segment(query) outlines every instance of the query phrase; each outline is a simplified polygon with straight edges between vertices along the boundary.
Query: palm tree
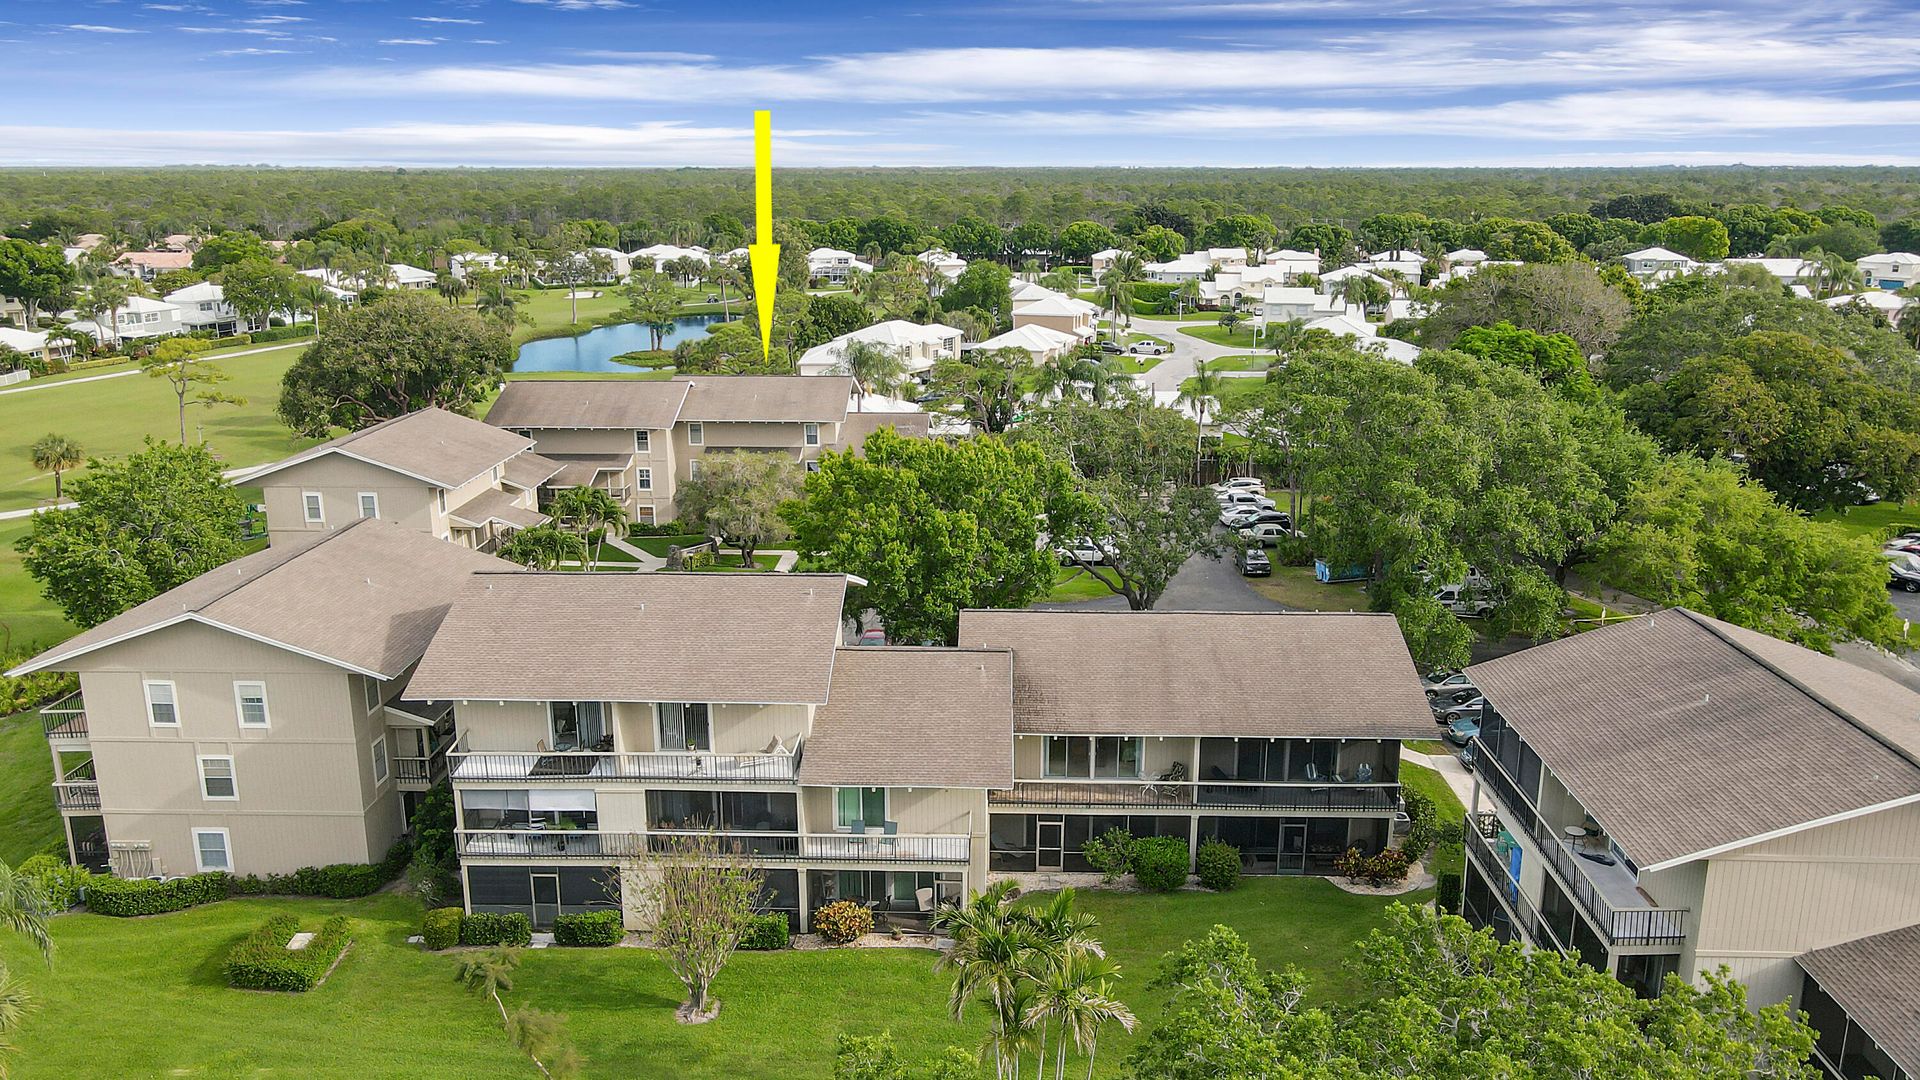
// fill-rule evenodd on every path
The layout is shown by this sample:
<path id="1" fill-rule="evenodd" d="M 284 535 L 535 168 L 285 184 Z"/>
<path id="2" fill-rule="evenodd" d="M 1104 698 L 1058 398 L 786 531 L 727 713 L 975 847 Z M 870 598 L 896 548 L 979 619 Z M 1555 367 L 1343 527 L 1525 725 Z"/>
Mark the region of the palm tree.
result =
<path id="1" fill-rule="evenodd" d="M 481 315 L 511 323 L 515 319 L 518 301 L 502 276 L 495 275 L 482 283 L 476 295 L 476 309 Z"/>
<path id="2" fill-rule="evenodd" d="M 1176 402 L 1191 408 L 1197 418 L 1196 445 L 1196 475 L 1197 475 L 1208 413 L 1218 407 L 1218 396 L 1223 384 L 1221 376 L 1209 366 L 1206 360 L 1196 362 L 1196 374 L 1182 383 Z"/>
<path id="3" fill-rule="evenodd" d="M 607 535 L 616 530 L 624 529 L 628 519 L 627 513 L 606 489 L 587 486 L 576 486 L 564 489 L 555 495 L 548 511 L 553 518 L 571 528 L 582 541 L 590 545 L 588 570 L 597 570 L 599 557 Z M 597 531 L 598 539 L 589 540 Z"/>
<path id="4" fill-rule="evenodd" d="M 1145 262 L 1137 252 L 1130 250 L 1124 250 L 1113 259 L 1109 267 L 1109 275 L 1118 275 L 1121 280 L 1130 281 L 1142 280 Z"/>
<path id="5" fill-rule="evenodd" d="M 1289 358 L 1303 346 L 1308 332 L 1302 323 L 1290 320 L 1282 322 L 1269 323 L 1263 331 L 1266 343 L 1273 352 L 1276 362 Z"/>
<path id="6" fill-rule="evenodd" d="M 936 962 L 936 970 L 952 970 L 955 976 L 949 998 L 950 1014 L 960 1020 L 968 1003 L 985 1002 L 992 1014 L 987 1043 L 995 1058 L 997 1080 L 1014 1080 L 1018 1075 L 1021 1056 L 1033 1040 L 1027 1020 L 1033 990 L 1024 971 L 1030 954 L 1038 943 L 1027 922 L 1014 916 L 1011 897 L 1014 883 L 1003 880 L 974 895 L 966 905 L 937 912 L 933 923 L 952 938 L 956 944 Z"/>
<path id="7" fill-rule="evenodd" d="M 863 411 L 863 398 L 870 394 L 885 396 L 896 391 L 907 376 L 907 363 L 900 350 L 876 342 L 856 340 L 844 342 L 839 359 L 832 369 L 834 374 L 851 375 L 857 395 L 856 412 Z"/>
<path id="8" fill-rule="evenodd" d="M 1230 307 L 1223 310 L 1218 317 L 1217 322 L 1219 326 L 1226 330 L 1231 334 L 1244 319 L 1245 315 L 1236 308 Z"/>
<path id="9" fill-rule="evenodd" d="M 320 279 L 302 276 L 295 288 L 296 302 L 304 307 L 311 313 L 314 323 L 314 331 L 315 341 L 319 340 L 321 329 L 321 309 L 333 303 L 334 298 L 326 283 Z"/>
<path id="10" fill-rule="evenodd" d="M 47 964 L 51 966 L 54 948 L 46 924 L 50 905 L 39 883 L 0 862 L 0 926 L 25 936 L 35 944 Z M 32 1006 L 30 995 L 12 975 L 4 963 L 0 963 L 0 1055 L 13 1049 L 6 1040 L 10 1032 L 17 1029 Z M 0 1058 L 0 1079 L 8 1073 L 4 1060 Z"/>
<path id="11" fill-rule="evenodd" d="M 1183 315 L 1189 307 L 1197 307 L 1201 294 L 1199 283 L 1191 278 L 1179 283 L 1173 291 L 1173 297 L 1176 302 L 1176 314 Z"/>
<path id="12" fill-rule="evenodd" d="M 83 463 L 84 453 L 78 442 L 56 433 L 46 435 L 32 445 L 30 452 L 33 467 L 40 471 L 52 473 L 55 481 L 54 499 L 58 502 L 62 496 L 63 473 Z"/>
<path id="13" fill-rule="evenodd" d="M 460 298 L 464 297 L 470 289 L 466 281 L 447 270 L 439 270 L 436 275 L 435 288 L 448 302 L 450 306 L 455 306 Z"/>
<path id="14" fill-rule="evenodd" d="M 120 336 L 118 328 L 118 314 L 134 294 L 130 287 L 120 279 L 109 277 L 96 282 L 89 291 L 87 303 L 92 313 L 89 317 L 99 326 L 99 316 L 103 314 L 107 317 L 106 328 L 116 348 L 120 345 Z"/>
<path id="15" fill-rule="evenodd" d="M 1822 299 L 1859 288 L 1864 280 L 1859 270 L 1840 255 L 1815 247 L 1803 255 L 1802 274 L 1807 277 L 1810 290 L 1816 298 Z"/>
<path id="16" fill-rule="evenodd" d="M 741 285 L 743 277 L 739 269 L 731 264 L 721 261 L 715 261 L 708 273 L 709 279 L 718 286 L 723 306 L 723 319 L 731 320 L 730 310 L 731 298 L 728 287 Z"/>
<path id="17" fill-rule="evenodd" d="M 1110 269 L 1102 281 L 1101 297 L 1110 310 L 1113 324 L 1117 334 L 1123 329 L 1122 322 L 1123 315 L 1130 319 L 1132 290 L 1131 280 L 1123 276 L 1122 272 L 1117 268 Z"/>

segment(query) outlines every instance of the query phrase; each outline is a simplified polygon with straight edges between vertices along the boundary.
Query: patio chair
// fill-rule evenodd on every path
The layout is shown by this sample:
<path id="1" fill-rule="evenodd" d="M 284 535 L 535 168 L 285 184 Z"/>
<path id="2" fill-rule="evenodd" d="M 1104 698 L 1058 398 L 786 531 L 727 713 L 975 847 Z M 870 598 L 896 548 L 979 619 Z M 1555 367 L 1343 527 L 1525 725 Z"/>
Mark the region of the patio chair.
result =
<path id="1" fill-rule="evenodd" d="M 1150 796 L 1177 800 L 1183 792 L 1180 785 L 1189 778 L 1185 762 L 1175 761 L 1170 768 L 1155 778 L 1155 784 L 1147 785 L 1145 791 Z"/>
<path id="2" fill-rule="evenodd" d="M 1363 784 L 1372 783 L 1374 778 L 1374 772 L 1373 767 L 1369 764 L 1363 763 L 1357 767 L 1355 778 L 1355 782 Z"/>
<path id="3" fill-rule="evenodd" d="M 897 845 L 898 825 L 896 821 L 887 820 L 882 823 L 883 836 L 881 842 L 882 847 L 888 849 L 895 849 Z"/>

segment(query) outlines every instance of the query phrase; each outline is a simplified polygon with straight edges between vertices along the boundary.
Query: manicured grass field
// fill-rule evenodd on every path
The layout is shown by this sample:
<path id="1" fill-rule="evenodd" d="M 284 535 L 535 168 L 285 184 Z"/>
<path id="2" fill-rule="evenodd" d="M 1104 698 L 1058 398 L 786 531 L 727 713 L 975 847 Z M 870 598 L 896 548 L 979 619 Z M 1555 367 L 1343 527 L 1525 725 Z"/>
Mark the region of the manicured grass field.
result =
<path id="1" fill-rule="evenodd" d="M 1400 765 L 1400 781 L 1405 788 L 1422 792 L 1434 801 L 1437 816 L 1441 822 L 1464 822 L 1465 807 L 1443 777 L 1436 770 L 1404 761 Z M 1449 872 L 1460 873 L 1464 866 L 1464 847 L 1458 843 L 1438 843 L 1428 857 L 1428 868 L 1435 873 Z"/>
<path id="2" fill-rule="evenodd" d="M 1853 507 L 1843 512 L 1823 511 L 1813 514 L 1815 520 L 1835 523 L 1850 531 L 1877 541 L 1900 525 L 1902 531 L 1920 530 L 1920 504 L 1882 502 L 1871 505 Z"/>
<path id="3" fill-rule="evenodd" d="M 1311 567 L 1288 567 L 1275 565 L 1271 576 L 1265 579 L 1248 579 L 1249 585 L 1263 596 L 1294 609 L 1313 611 L 1370 611 L 1369 599 L 1359 583 L 1321 583 L 1316 580 Z"/>
<path id="4" fill-rule="evenodd" d="M 1048 602 L 1068 602 L 1109 597 L 1116 595 L 1092 575 L 1078 566 L 1055 566 L 1055 586 L 1043 599 Z"/>
<path id="5" fill-rule="evenodd" d="M 1217 325 L 1180 327 L 1178 332 L 1212 343 L 1232 347 L 1253 348 L 1256 344 L 1255 332 L 1244 323 L 1230 332 L 1226 329 Z"/>
<path id="6" fill-rule="evenodd" d="M 658 558 L 666 558 L 670 547 L 676 546 L 685 547 L 705 541 L 706 537 L 699 534 L 680 534 L 676 535 L 631 537 L 628 541 L 631 545 L 639 548 Z"/>
<path id="7" fill-rule="evenodd" d="M 404 1077 L 420 1080 L 537 1076 L 509 1045 L 492 1006 L 455 984 L 456 956 L 424 953 L 404 940 L 418 931 L 421 908 L 407 896 L 383 894 L 356 901 L 265 899 L 230 901 L 157 917 L 122 920 L 76 913 L 55 918 L 56 964 L 49 972 L 18 936 L 0 936 L 0 953 L 40 1002 L 15 1039 L 22 1052 L 11 1060 L 17 1080 L 77 1077 Z M 891 1031 L 910 1061 L 952 1045 L 977 1048 L 985 1025 L 977 1010 L 957 1025 L 946 1017 L 947 977 L 933 972 L 933 954 L 920 950 L 737 953 L 714 987 L 722 1010 L 714 1022 L 688 1028 L 671 1020 L 682 990 L 657 957 L 646 950 L 526 950 L 506 1002 L 564 1014 L 569 1037 L 584 1057 L 586 1078 L 669 1076 L 682 1080 L 830 1074 L 834 1036 Z M 1082 892 L 1079 905 L 1101 921 L 1097 934 L 1124 969 L 1118 993 L 1150 1024 L 1164 1007 L 1162 995 L 1145 989 L 1164 953 L 1220 922 L 1239 930 L 1265 964 L 1292 963 L 1310 972 L 1314 1000 L 1350 997 L 1364 990 L 1341 967 L 1352 943 L 1377 924 L 1386 899 L 1349 895 L 1324 880 L 1261 878 L 1223 894 L 1186 891 L 1164 895 Z M 280 910 L 314 920 L 339 912 L 355 920 L 353 944 L 326 983 L 304 995 L 228 990 L 220 970 L 224 953 L 243 935 Z M 1120 1076 L 1127 1040 L 1116 1031 L 1103 1037 L 1098 1076 Z"/>
<path id="8" fill-rule="evenodd" d="M 1215 372 L 1230 371 L 1264 371 L 1272 364 L 1273 358 L 1270 354 L 1248 354 L 1227 356 L 1205 361 L 1208 369 Z"/>
<path id="9" fill-rule="evenodd" d="M 23 518 L 0 521 L 0 646 L 52 645 L 72 635 L 76 629 L 55 606 L 44 598 L 37 582 L 25 572 L 14 544 L 31 530 L 31 520 Z"/>
<path id="10" fill-rule="evenodd" d="M 11 866 L 62 841 L 62 826 L 52 798 L 53 773 L 50 754 L 38 712 L 31 711 L 0 719 L 0 861 Z"/>
<path id="11" fill-rule="evenodd" d="M 778 555 L 765 554 L 756 552 L 752 559 L 754 565 L 750 567 L 740 566 L 740 556 L 737 552 L 719 552 L 715 554 L 715 560 L 711 565 L 695 568 L 697 572 L 768 572 L 774 569 L 779 559 Z"/>
<path id="12" fill-rule="evenodd" d="M 1438 740 L 1404 740 L 1402 744 L 1406 749 L 1430 756 L 1438 756 L 1450 754 L 1454 751 L 1450 745 Z"/>

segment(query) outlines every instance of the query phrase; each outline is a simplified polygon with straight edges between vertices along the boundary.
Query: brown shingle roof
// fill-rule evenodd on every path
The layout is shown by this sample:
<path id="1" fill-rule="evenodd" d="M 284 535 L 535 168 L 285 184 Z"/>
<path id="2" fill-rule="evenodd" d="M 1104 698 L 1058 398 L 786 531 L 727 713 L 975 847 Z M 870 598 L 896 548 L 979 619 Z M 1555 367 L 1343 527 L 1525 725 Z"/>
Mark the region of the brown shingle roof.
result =
<path id="1" fill-rule="evenodd" d="M 564 467 L 560 461 L 528 451 L 515 456 L 507 462 L 504 474 L 505 481 L 521 488 L 532 489 L 551 479 Z"/>
<path id="2" fill-rule="evenodd" d="M 1012 693 L 1013 655 L 1003 650 L 856 647 L 838 650 L 829 702 L 818 710 L 801 759 L 799 782 L 805 785 L 985 788 L 1011 788 L 1013 771 Z"/>
<path id="3" fill-rule="evenodd" d="M 1010 648 L 1015 652 L 1015 730 L 1030 733 L 1283 737 L 1430 738 L 1435 728 L 1414 668 L 1393 616 L 1371 614 L 968 610 L 960 615 L 960 644 Z"/>
<path id="4" fill-rule="evenodd" d="M 617 380 L 529 380 L 508 382 L 485 418 L 487 423 L 501 428 L 540 429 L 595 429 L 666 430 L 673 426 L 688 395 L 686 384 L 674 381 L 621 379 Z"/>
<path id="5" fill-rule="evenodd" d="M 455 601 L 409 684 L 409 697 L 433 699 L 660 701 L 772 704 L 820 704 L 826 701 L 839 636 L 845 577 L 821 574 L 740 575 L 700 573 L 590 574 L 586 573 L 475 574 Z"/>
<path id="6" fill-rule="evenodd" d="M 552 487 L 591 486 L 602 472 L 621 472 L 633 461 L 633 454 L 614 455 L 606 454 L 553 454 L 548 457 L 561 467 L 549 478 Z"/>
<path id="7" fill-rule="evenodd" d="M 498 521 L 516 528 L 528 528 L 548 522 L 551 517 L 536 510 L 516 505 L 513 496 L 498 489 L 488 489 L 452 510 L 449 517 L 477 527 L 492 521 Z"/>
<path id="8" fill-rule="evenodd" d="M 329 454 L 342 454 L 403 473 L 439 487 L 455 488 L 526 451 L 533 444 L 529 439 L 439 408 L 426 408 L 324 442 L 249 475 L 249 482 Z"/>
<path id="9" fill-rule="evenodd" d="M 83 653 L 185 619 L 207 623 L 384 678 L 397 677 L 422 654 L 452 599 L 475 570 L 513 570 L 512 564 L 388 522 L 367 518 L 316 537 L 280 544 L 222 566 L 142 604 L 34 658 L 23 669 L 79 670 Z"/>
<path id="10" fill-rule="evenodd" d="M 1920 715 L 1920 695 L 1865 670 L 1681 608 L 1533 647 L 1471 668 L 1470 673 L 1493 706 L 1627 853 L 1644 867 L 1655 867 L 1920 792 L 1920 768 L 1900 748 Z"/>
<path id="11" fill-rule="evenodd" d="M 848 413 L 853 383 L 850 376 L 695 376 L 672 381 L 690 388 L 680 415 L 683 420 L 721 422 L 840 422 Z"/>
<path id="12" fill-rule="evenodd" d="M 892 427 L 902 436 L 924 438 L 929 435 L 931 416 L 924 412 L 848 412 L 839 432 L 841 449 L 861 447 L 867 436 L 882 427 Z"/>
<path id="13" fill-rule="evenodd" d="M 1808 972 L 1908 1075 L 1920 1075 L 1920 925 L 1915 925 L 1808 952 L 1797 959 L 1801 967 Z"/>

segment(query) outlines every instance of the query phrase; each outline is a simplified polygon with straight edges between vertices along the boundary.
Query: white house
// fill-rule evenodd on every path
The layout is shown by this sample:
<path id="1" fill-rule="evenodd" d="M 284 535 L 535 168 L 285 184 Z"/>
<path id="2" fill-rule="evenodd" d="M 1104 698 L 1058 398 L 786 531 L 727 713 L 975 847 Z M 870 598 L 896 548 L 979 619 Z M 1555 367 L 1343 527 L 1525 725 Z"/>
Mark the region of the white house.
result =
<path id="1" fill-rule="evenodd" d="M 629 273 L 633 267 L 649 263 L 655 273 L 664 273 L 667 264 L 678 259 L 691 258 L 703 263 L 711 263 L 712 257 L 706 248 L 697 246 L 685 247 L 669 244 L 655 244 L 634 251 L 623 256 L 627 267 L 621 274 Z"/>
<path id="2" fill-rule="evenodd" d="M 1863 257 L 1855 262 L 1866 287 L 1888 291 L 1897 291 L 1920 282 L 1920 255 L 1909 253 L 1882 253 Z"/>
<path id="3" fill-rule="evenodd" d="M 922 325 L 903 320 L 888 320 L 841 336 L 807 350 L 799 359 L 796 369 L 800 375 L 835 374 L 842 361 L 846 344 L 855 341 L 874 343 L 896 350 L 905 361 L 909 374 L 918 375 L 932 368 L 939 359 L 958 359 L 963 332 L 958 329 L 938 324 Z"/>
<path id="4" fill-rule="evenodd" d="M 1397 288 L 1392 282 L 1366 266 L 1357 264 L 1335 269 L 1319 276 L 1319 291 L 1330 296 L 1337 292 L 1340 284 L 1350 278 L 1361 277 L 1371 278 L 1391 290 Z"/>
<path id="5" fill-rule="evenodd" d="M 1655 246 L 1628 253 L 1620 257 L 1628 272 L 1642 278 L 1666 278 L 1698 269 L 1699 265 L 1695 260 L 1663 247 Z"/>
<path id="6" fill-rule="evenodd" d="M 1283 248 L 1275 251 L 1266 253 L 1260 264 L 1262 268 L 1279 268 L 1283 273 L 1282 284 L 1292 284 L 1295 279 L 1302 274 L 1319 274 L 1321 261 L 1317 252 L 1304 251 Z"/>
<path id="7" fill-rule="evenodd" d="M 1752 265 L 1760 267 L 1784 284 L 1802 283 L 1817 269 L 1817 265 L 1800 258 L 1780 258 L 1743 257 L 1725 259 L 1724 266 Z"/>
<path id="8" fill-rule="evenodd" d="M 810 252 L 808 258 L 810 279 L 823 279 L 836 283 L 844 283 L 853 271 L 872 272 L 874 266 L 861 260 L 852 252 L 829 248 L 816 248 Z"/>
<path id="9" fill-rule="evenodd" d="M 178 309 L 181 326 L 186 332 L 205 331 L 219 337 L 265 329 L 267 324 L 265 320 L 243 316 L 225 299 L 223 285 L 209 282 L 201 282 L 167 294 L 164 300 Z"/>
<path id="10" fill-rule="evenodd" d="M 1304 322 L 1345 313 L 1346 305 L 1335 297 L 1320 293 L 1313 288 L 1290 286 L 1273 286 L 1264 290 L 1257 306 L 1259 326 L 1283 322 Z"/>
<path id="11" fill-rule="evenodd" d="M 1446 253 L 1443 257 L 1448 265 L 1456 268 L 1464 266 L 1477 266 L 1488 261 L 1488 255 L 1483 250 L 1468 248 L 1460 248 Z"/>
<path id="12" fill-rule="evenodd" d="M 968 261 L 944 249 L 934 248 L 922 252 L 917 257 L 922 264 L 934 269 L 949 281 L 956 280 L 968 265 Z"/>
<path id="13" fill-rule="evenodd" d="M 1257 303 L 1265 291 L 1276 287 L 1291 286 L 1300 273 L 1286 265 L 1263 264 L 1218 272 L 1212 281 L 1202 280 L 1198 283 L 1200 305 L 1207 307 L 1231 307 L 1241 303 Z"/>
<path id="14" fill-rule="evenodd" d="M 1247 266 L 1247 254 L 1245 248 L 1213 248 L 1181 255 L 1170 261 L 1144 264 L 1143 270 L 1146 280 L 1160 282 L 1174 282 L 1203 279 L 1209 272 L 1243 269 Z"/>
<path id="15" fill-rule="evenodd" d="M 452 256 L 449 261 L 450 271 L 454 277 L 464 282 L 475 272 L 487 272 L 503 270 L 509 262 L 504 255 L 488 252 L 459 254 Z"/>
<path id="16" fill-rule="evenodd" d="M 63 361 L 73 358 L 74 342 L 66 338 L 51 338 L 47 333 L 0 327 L 0 347 L 4 347 L 29 358 L 44 361 Z"/>
<path id="17" fill-rule="evenodd" d="M 1081 343 L 1081 339 L 1075 335 L 1030 322 L 1013 330 L 965 347 L 966 352 L 988 352 L 1005 348 L 1016 348 L 1026 351 L 1035 365 L 1041 364 L 1066 354 Z"/>
<path id="18" fill-rule="evenodd" d="M 1363 350 L 1374 352 L 1405 364 L 1413 364 L 1420 352 L 1419 347 L 1410 342 L 1379 336 L 1375 327 L 1364 319 L 1351 314 L 1344 313 L 1313 320 L 1305 324 L 1308 330 L 1322 330 L 1337 336 L 1355 340 Z"/>
<path id="19" fill-rule="evenodd" d="M 1377 272 L 1392 271 L 1397 272 L 1408 281 L 1415 284 L 1421 283 L 1423 270 L 1425 265 L 1425 257 L 1420 252 L 1406 249 L 1396 249 L 1368 255 L 1365 260 L 1366 265 Z"/>
<path id="20" fill-rule="evenodd" d="M 145 297 L 134 296 L 127 299 L 117 312 L 112 325 L 103 328 L 92 320 L 77 319 L 66 324 L 71 329 L 91 334 L 100 342 L 107 343 L 117 340 L 160 337 L 178 333 L 183 330 L 180 310 L 172 304 Z"/>
<path id="21" fill-rule="evenodd" d="M 393 287 L 400 289 L 419 291 L 433 288 L 438 277 L 434 272 L 405 264 L 388 264 Z"/>
<path id="22" fill-rule="evenodd" d="M 1123 249 L 1109 248 L 1092 254 L 1089 261 L 1091 275 L 1097 282 L 1111 268 L 1118 257 L 1125 253 Z"/>
<path id="23" fill-rule="evenodd" d="M 1890 322 L 1898 325 L 1903 317 L 1913 305 L 1920 302 L 1885 291 L 1868 291 L 1863 293 L 1833 296 L 1823 301 L 1829 307 L 1840 308 L 1856 302 L 1884 314 Z"/>

